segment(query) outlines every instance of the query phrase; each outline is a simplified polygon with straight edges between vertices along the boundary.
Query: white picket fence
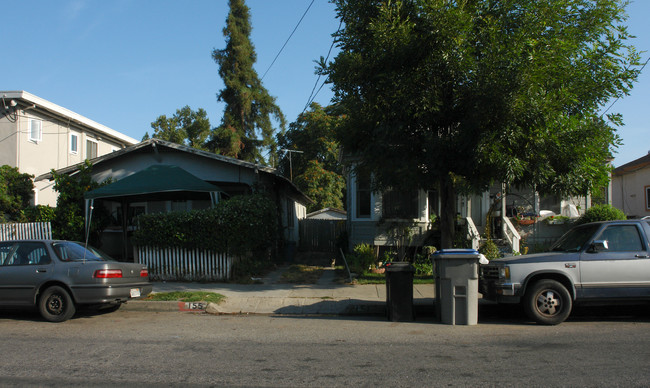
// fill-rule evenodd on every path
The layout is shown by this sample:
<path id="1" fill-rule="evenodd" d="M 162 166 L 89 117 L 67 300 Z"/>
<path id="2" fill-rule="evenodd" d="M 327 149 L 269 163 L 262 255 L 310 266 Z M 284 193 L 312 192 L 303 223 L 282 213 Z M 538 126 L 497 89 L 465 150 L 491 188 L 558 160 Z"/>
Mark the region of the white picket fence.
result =
<path id="1" fill-rule="evenodd" d="M 0 241 L 9 240 L 34 239 L 52 239 L 51 222 L 36 222 L 34 223 L 18 223 L 0 224 Z"/>
<path id="2" fill-rule="evenodd" d="M 136 262 L 146 264 L 148 267 L 150 279 L 155 280 L 196 281 L 206 281 L 227 280 L 231 278 L 233 259 L 225 254 L 199 250 L 188 250 L 181 248 L 134 247 Z"/>

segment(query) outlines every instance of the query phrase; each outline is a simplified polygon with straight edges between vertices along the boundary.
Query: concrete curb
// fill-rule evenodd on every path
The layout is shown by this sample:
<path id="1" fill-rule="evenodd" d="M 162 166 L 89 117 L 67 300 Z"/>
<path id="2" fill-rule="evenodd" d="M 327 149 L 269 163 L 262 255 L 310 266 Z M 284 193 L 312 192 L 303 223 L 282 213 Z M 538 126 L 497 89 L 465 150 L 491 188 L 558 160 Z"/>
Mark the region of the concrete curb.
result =
<path id="1" fill-rule="evenodd" d="M 308 298 L 275 298 L 253 297 L 240 298 L 236 297 L 228 297 L 224 302 L 219 304 L 202 302 L 198 303 L 189 303 L 174 301 L 130 301 L 123 305 L 122 309 L 128 311 L 169 312 L 193 312 L 198 313 L 205 312 L 211 314 L 230 314 L 287 315 L 320 315 L 329 316 L 340 315 L 345 316 L 386 315 L 386 301 L 371 301 L 357 300 L 348 298 L 334 299 Z M 414 300 L 414 309 L 417 315 L 432 315 L 435 310 L 433 300 Z"/>

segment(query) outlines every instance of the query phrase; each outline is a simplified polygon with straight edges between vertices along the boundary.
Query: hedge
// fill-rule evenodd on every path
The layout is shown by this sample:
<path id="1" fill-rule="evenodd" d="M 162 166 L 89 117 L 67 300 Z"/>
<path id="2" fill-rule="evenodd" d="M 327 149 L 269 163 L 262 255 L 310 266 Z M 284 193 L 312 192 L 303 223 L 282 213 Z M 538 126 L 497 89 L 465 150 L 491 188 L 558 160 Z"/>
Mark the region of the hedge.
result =
<path id="1" fill-rule="evenodd" d="M 194 211 L 140 215 L 137 220 L 138 229 L 133 233 L 133 241 L 135 245 L 144 246 L 151 246 L 160 248 L 179 247 L 190 249 L 199 249 L 238 255 L 266 248 L 272 245 L 276 239 L 278 218 L 275 204 L 268 196 L 261 194 L 237 196 L 229 200 L 221 202 L 211 209 Z"/>

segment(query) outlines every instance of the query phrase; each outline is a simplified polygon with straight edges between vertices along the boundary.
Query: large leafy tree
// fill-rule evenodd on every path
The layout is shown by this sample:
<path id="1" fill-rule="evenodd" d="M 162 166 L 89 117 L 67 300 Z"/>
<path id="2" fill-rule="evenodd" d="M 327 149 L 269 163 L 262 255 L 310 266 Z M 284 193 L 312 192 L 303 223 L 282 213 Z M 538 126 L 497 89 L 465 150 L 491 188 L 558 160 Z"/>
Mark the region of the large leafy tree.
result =
<path id="1" fill-rule="evenodd" d="M 602 118 L 599 113 L 606 102 L 629 92 L 638 74 L 638 53 L 627 42 L 630 37 L 625 27 L 624 1 L 615 0 L 391 0 L 336 0 L 337 14 L 345 26 L 336 35 L 341 50 L 332 64 L 323 64 L 322 71 L 334 85 L 335 99 L 343 105 L 350 115 L 340 135 L 344 149 L 358 157 L 358 167 L 371 171 L 375 189 L 400 188 L 439 189 L 442 206 L 441 223 L 443 248 L 452 245 L 456 190 L 460 185 L 478 191 L 495 182 L 535 186 L 541 193 L 580 194 L 607 178 L 605 161 L 619 141 L 613 126 L 621 123 L 619 115 Z"/>
<path id="2" fill-rule="evenodd" d="M 85 235 L 85 219 L 84 212 L 85 206 L 84 193 L 111 183 L 110 178 L 102 183 L 92 181 L 92 164 L 86 159 L 79 167 L 78 173 L 73 175 L 65 174 L 59 174 L 52 170 L 53 179 L 55 183 L 53 187 L 58 193 L 57 204 L 52 222 L 53 236 L 58 239 L 78 241 L 84 241 Z M 90 227 L 89 242 L 93 245 L 99 247 L 101 242 L 100 237 L 101 233 L 108 225 L 110 221 L 110 216 L 107 209 L 103 206 L 96 206 L 93 212 L 93 217 Z"/>
<path id="3" fill-rule="evenodd" d="M 226 104 L 221 125 L 217 127 L 211 136 L 208 146 L 211 150 L 221 154 L 252 162 L 265 163 L 265 159 L 262 154 L 263 148 L 275 153 L 275 144 L 273 118 L 284 128 L 285 123 L 283 114 L 273 98 L 264 87 L 253 66 L 256 60 L 256 53 L 249 38 L 251 31 L 249 9 L 242 0 L 229 0 L 230 10 L 223 33 L 226 39 L 226 47 L 220 50 L 214 49 L 212 55 L 219 68 L 219 74 L 226 86 L 218 93 L 218 100 Z"/>
<path id="4" fill-rule="evenodd" d="M 280 162 L 279 168 L 286 177 L 290 177 L 301 191 L 302 191 L 315 201 L 308 206 L 308 212 L 328 207 L 343 208 L 343 198 L 345 186 L 345 181 L 342 175 L 342 167 L 338 160 L 340 144 L 336 138 L 336 129 L 342 120 L 342 116 L 334 106 L 324 108 L 317 103 L 312 103 L 309 110 L 300 114 L 296 122 L 290 124 L 289 129 L 284 133 L 278 135 L 278 145 L 284 154 Z"/>
<path id="5" fill-rule="evenodd" d="M 169 118 L 165 115 L 160 116 L 150 125 L 154 131 L 152 137 L 168 141 L 179 144 L 187 145 L 194 148 L 200 149 L 204 149 L 206 141 L 211 129 L 209 119 L 205 110 L 201 108 L 194 112 L 188 105 L 177 110 L 173 116 Z M 149 139 L 149 136 L 147 132 L 143 140 Z"/>

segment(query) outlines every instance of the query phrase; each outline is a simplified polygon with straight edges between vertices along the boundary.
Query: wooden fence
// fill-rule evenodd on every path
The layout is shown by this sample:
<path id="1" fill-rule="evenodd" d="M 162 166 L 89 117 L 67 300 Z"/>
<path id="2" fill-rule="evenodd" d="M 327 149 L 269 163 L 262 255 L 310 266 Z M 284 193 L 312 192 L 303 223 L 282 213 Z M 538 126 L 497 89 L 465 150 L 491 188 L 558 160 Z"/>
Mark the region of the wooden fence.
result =
<path id="1" fill-rule="evenodd" d="M 299 247 L 301 251 L 326 252 L 337 252 L 337 244 L 339 237 L 346 229 L 346 222 L 339 220 L 304 219 L 299 222 L 300 243 Z"/>
<path id="2" fill-rule="evenodd" d="M 37 222 L 35 223 L 20 223 L 0 224 L 0 241 L 9 240 L 32 239 L 52 239 L 51 225 L 50 222 Z"/>
<path id="3" fill-rule="evenodd" d="M 225 254 L 220 254 L 212 252 L 199 250 L 188 250 L 181 248 L 170 248 L 134 247 L 135 261 L 148 265 L 150 279 L 155 280 L 196 281 L 204 281 L 227 280 L 231 278 L 233 259 Z"/>

